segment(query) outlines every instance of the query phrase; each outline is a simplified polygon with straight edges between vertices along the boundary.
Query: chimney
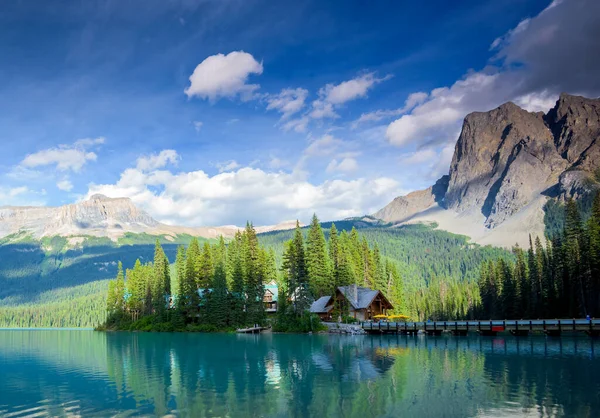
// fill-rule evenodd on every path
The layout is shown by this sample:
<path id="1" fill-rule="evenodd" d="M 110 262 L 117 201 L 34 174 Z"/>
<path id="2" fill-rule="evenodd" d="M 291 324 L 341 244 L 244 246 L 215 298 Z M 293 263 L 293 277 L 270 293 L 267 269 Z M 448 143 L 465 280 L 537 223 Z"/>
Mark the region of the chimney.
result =
<path id="1" fill-rule="evenodd" d="M 354 305 L 357 306 L 358 306 L 358 287 L 356 283 L 354 283 L 352 289 L 353 293 Z"/>

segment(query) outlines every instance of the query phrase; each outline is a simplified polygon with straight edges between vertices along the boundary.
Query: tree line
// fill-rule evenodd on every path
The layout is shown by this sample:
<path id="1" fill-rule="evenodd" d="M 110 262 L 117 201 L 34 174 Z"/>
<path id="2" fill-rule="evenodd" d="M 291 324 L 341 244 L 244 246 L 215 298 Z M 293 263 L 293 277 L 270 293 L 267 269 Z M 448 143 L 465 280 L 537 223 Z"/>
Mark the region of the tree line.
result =
<path id="1" fill-rule="evenodd" d="M 479 287 L 481 297 L 481 305 L 478 311 L 480 317 L 513 319 L 530 318 L 567 318 L 591 316 L 598 316 L 600 312 L 600 192 L 593 200 L 589 218 L 584 222 L 576 202 L 570 199 L 564 206 L 564 225 L 562 231 L 547 237 L 544 244 L 539 237 L 532 241 L 530 236 L 529 248 L 525 250 L 515 246 L 513 250 L 515 262 L 502 258 L 482 264 L 480 272 Z"/>
<path id="2" fill-rule="evenodd" d="M 404 307 L 402 280 L 394 263 L 382 255 L 376 242 L 372 247 L 364 237 L 361 238 L 354 227 L 349 234 L 344 230 L 339 234 L 334 223 L 331 224 L 327 240 L 318 218 L 314 214 L 305 240 L 298 222 L 291 240 L 285 242 L 282 266 L 282 278 L 279 290 L 280 296 L 280 303 L 276 329 L 285 329 L 304 330 L 309 327 L 302 320 L 312 301 L 324 296 L 334 297 L 337 287 L 354 284 L 382 291 L 393 305 L 395 311 L 400 312 Z M 341 307 L 335 306 L 333 314 L 334 319 L 348 312 L 341 312 Z M 287 301 L 292 301 L 288 306 Z"/>
<path id="3" fill-rule="evenodd" d="M 215 330 L 265 323 L 264 285 L 271 282 L 278 283 L 279 321 L 280 328 L 306 328 L 300 322 L 311 317 L 307 315 L 312 301 L 326 295 L 332 296 L 338 286 L 356 284 L 382 290 L 399 312 L 404 305 L 402 281 L 393 262 L 380 254 L 377 243 L 372 248 L 365 238 L 361 238 L 356 230 L 338 232 L 332 223 L 328 241 L 315 214 L 305 240 L 298 222 L 291 241 L 286 242 L 281 268 L 277 267 L 274 251 L 260 245 L 253 227 L 250 223 L 227 244 L 222 236 L 216 244 L 205 242 L 202 248 L 194 238 L 187 248 L 180 246 L 172 267 L 159 242 L 156 242 L 153 262 L 143 264 L 137 259 L 133 268 L 124 271 L 119 262 L 117 277 L 109 282 L 106 302 L 108 314 L 107 327 L 143 329 L 190 329 Z"/>
<path id="4" fill-rule="evenodd" d="M 159 242 L 156 242 L 153 262 L 142 264 L 138 259 L 132 269 L 123 270 L 119 263 L 117 278 L 109 283 L 107 299 L 107 327 L 166 330 L 197 329 L 213 330 L 264 323 L 265 315 L 263 304 L 264 284 L 277 279 L 274 256 L 258 244 L 255 228 L 249 223 L 243 232 L 238 231 L 232 241 L 226 244 L 222 236 L 216 244 L 205 242 L 201 248 L 195 237 L 186 248 L 182 245 L 178 248 L 175 263 L 171 266 Z"/>

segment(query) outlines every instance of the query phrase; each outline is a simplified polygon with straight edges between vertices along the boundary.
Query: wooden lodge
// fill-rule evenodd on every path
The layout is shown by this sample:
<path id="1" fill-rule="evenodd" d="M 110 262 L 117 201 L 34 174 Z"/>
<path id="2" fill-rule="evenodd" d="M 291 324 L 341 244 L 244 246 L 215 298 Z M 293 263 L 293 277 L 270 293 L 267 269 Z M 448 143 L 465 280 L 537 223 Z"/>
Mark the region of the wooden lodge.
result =
<path id="1" fill-rule="evenodd" d="M 332 312 L 335 301 L 339 304 L 340 308 L 351 316 L 360 321 L 372 320 L 376 315 L 386 315 L 388 310 L 392 310 L 394 308 L 381 291 L 364 287 L 360 287 L 355 284 L 348 286 L 341 286 L 337 288 L 334 298 L 327 296 L 322 297 L 312 304 L 310 311 L 318 315 L 324 321 L 332 320 Z"/>
<path id="2" fill-rule="evenodd" d="M 276 313 L 278 306 L 278 288 L 277 284 L 273 283 L 269 283 L 264 286 L 264 291 L 263 302 L 265 309 L 266 313 Z"/>

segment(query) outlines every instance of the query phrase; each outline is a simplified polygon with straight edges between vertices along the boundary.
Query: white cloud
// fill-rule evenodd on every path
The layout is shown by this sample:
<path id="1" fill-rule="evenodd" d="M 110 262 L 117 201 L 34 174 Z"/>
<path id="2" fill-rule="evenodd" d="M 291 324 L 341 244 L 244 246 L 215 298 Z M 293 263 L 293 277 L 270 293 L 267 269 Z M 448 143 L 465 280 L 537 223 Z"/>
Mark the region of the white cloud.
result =
<path id="1" fill-rule="evenodd" d="M 64 191 L 69 192 L 73 189 L 73 185 L 71 181 L 68 179 L 64 179 L 60 181 L 56 183 L 56 185 L 58 189 Z"/>
<path id="2" fill-rule="evenodd" d="M 343 142 L 329 134 L 326 134 L 321 137 L 310 142 L 309 146 L 305 149 L 304 154 L 308 156 L 320 157 L 330 155 L 338 149 Z"/>
<path id="3" fill-rule="evenodd" d="M 137 169 L 141 171 L 149 171 L 154 170 L 165 167 L 168 163 L 176 165 L 180 158 L 175 150 L 164 150 L 159 153 L 146 156 L 139 157 L 137 160 Z"/>
<path id="4" fill-rule="evenodd" d="M 47 202 L 37 200 L 37 196 L 45 194 L 45 193 L 36 192 L 25 186 L 10 188 L 0 186 L 0 200 L 2 205 L 11 206 L 22 206 L 26 205 L 31 206 L 43 206 Z"/>
<path id="5" fill-rule="evenodd" d="M 312 111 L 309 112 L 309 116 L 314 119 L 335 118 L 339 118 L 339 115 L 335 112 L 333 108 L 333 104 L 322 100 L 315 100 L 312 104 Z"/>
<path id="6" fill-rule="evenodd" d="M 88 150 L 89 148 L 105 143 L 103 137 L 93 139 L 89 138 L 77 140 L 73 145 L 60 145 L 55 148 L 51 148 L 43 150 L 27 155 L 20 164 L 20 168 L 29 169 L 39 167 L 53 166 L 60 171 L 70 171 L 79 172 L 88 161 L 96 161 L 97 157 L 96 153 Z"/>
<path id="7" fill-rule="evenodd" d="M 277 170 L 286 166 L 289 164 L 288 162 L 277 157 L 272 157 L 270 161 L 269 162 L 269 168 Z"/>
<path id="8" fill-rule="evenodd" d="M 308 90 L 301 88 L 293 89 L 289 88 L 287 89 L 283 89 L 279 94 L 267 96 L 267 104 L 268 102 L 267 110 L 276 110 L 282 113 L 282 120 L 288 119 L 289 117 L 303 109 L 305 105 L 305 101 L 308 95 Z"/>
<path id="9" fill-rule="evenodd" d="M 427 98 L 428 94 L 424 92 L 417 92 L 409 95 L 402 108 L 390 110 L 377 110 L 372 112 L 364 113 L 356 120 L 351 125 L 352 129 L 356 129 L 362 123 L 382 120 L 382 119 L 400 115 L 412 110 L 416 106 L 424 102 Z"/>
<path id="10" fill-rule="evenodd" d="M 200 132 L 201 129 L 203 125 L 203 122 L 201 121 L 193 121 L 193 125 L 196 131 L 196 132 Z"/>
<path id="11" fill-rule="evenodd" d="M 545 113 L 555 105 L 557 98 L 556 94 L 551 93 L 546 90 L 542 90 L 544 91 L 530 93 L 519 97 L 514 100 L 515 104 L 531 112 L 537 112 L 541 111 Z"/>
<path id="12" fill-rule="evenodd" d="M 340 172 L 352 172 L 358 170 L 358 165 L 357 160 L 353 158 L 348 157 L 341 159 L 338 163 L 338 160 L 334 159 L 330 162 L 326 169 L 327 173 Z"/>
<path id="13" fill-rule="evenodd" d="M 288 131 L 292 130 L 299 133 L 304 132 L 306 132 L 309 121 L 309 117 L 302 117 L 300 118 L 291 120 L 287 122 L 283 125 L 283 129 L 284 131 Z"/>
<path id="14" fill-rule="evenodd" d="M 437 154 L 434 149 L 428 148 L 427 149 L 417 150 L 417 151 L 401 155 L 400 157 L 400 161 L 402 164 L 413 165 L 418 165 L 426 163 L 430 163 L 437 160 Z"/>
<path id="15" fill-rule="evenodd" d="M 376 78 L 374 73 L 368 73 L 363 75 L 336 85 L 328 84 L 319 91 L 319 96 L 323 97 L 323 100 L 334 105 L 339 105 L 358 98 L 362 98 L 366 97 L 368 90 L 377 84 L 378 84 L 392 77 L 389 75 L 382 78 Z"/>
<path id="16" fill-rule="evenodd" d="M 299 219 L 306 222 L 314 211 L 324 220 L 329 219 L 333 220 L 375 212 L 400 192 L 397 181 L 385 177 L 370 179 L 361 178 L 349 181 L 330 180 L 314 185 L 301 175 L 281 171 L 274 173 L 255 168 L 245 167 L 233 172 L 226 172 L 211 176 L 202 171 L 175 173 L 164 170 L 157 170 L 145 172 L 135 168 L 125 170 L 116 184 L 91 185 L 87 195 L 101 193 L 111 197 L 124 196 L 129 197 L 159 220 L 173 224 L 202 225 L 243 224 L 247 219 L 257 224 L 270 224 L 289 219 Z"/>
<path id="17" fill-rule="evenodd" d="M 222 98 L 228 98 L 232 99 L 238 96 L 243 100 L 248 100 L 252 98 L 254 93 L 260 86 L 257 84 L 247 84 L 248 79 L 251 74 L 261 75 L 263 71 L 263 65 L 259 62 L 250 54 L 243 51 L 234 51 L 226 55 L 220 54 L 210 56 L 200 63 L 189 78 L 191 84 L 184 91 L 187 96 L 191 98 L 195 96 L 213 101 Z"/>
<path id="18" fill-rule="evenodd" d="M 403 115 L 388 126 L 385 136 L 391 144 L 401 146 L 411 143 L 435 144 L 455 140 L 462 120 L 469 112 L 490 110 L 507 101 L 512 101 L 531 111 L 549 111 L 561 92 L 596 97 L 600 94 L 600 55 L 589 52 L 600 50 L 600 28 L 597 17 L 600 13 L 600 2 L 592 0 L 554 2 L 539 14 L 522 22 L 503 36 L 493 42 L 492 47 L 497 52 L 488 66 L 481 71 L 468 73 L 451 86 L 433 90 L 426 101 L 418 105 L 408 114 Z"/>
<path id="19" fill-rule="evenodd" d="M 234 160 L 229 160 L 229 161 L 218 163 L 216 165 L 220 173 L 231 171 L 241 167 L 241 165 Z"/>

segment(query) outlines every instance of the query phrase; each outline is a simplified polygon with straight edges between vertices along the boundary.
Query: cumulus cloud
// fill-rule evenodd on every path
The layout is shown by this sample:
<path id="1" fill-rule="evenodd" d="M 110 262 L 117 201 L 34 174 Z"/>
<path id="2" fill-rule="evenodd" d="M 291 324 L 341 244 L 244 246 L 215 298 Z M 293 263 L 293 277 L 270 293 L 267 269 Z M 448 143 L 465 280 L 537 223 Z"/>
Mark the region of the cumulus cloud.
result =
<path id="1" fill-rule="evenodd" d="M 355 158 L 348 157 L 340 160 L 334 159 L 329 163 L 326 169 L 327 173 L 340 172 L 352 172 L 358 170 L 358 164 Z"/>
<path id="2" fill-rule="evenodd" d="M 43 150 L 27 155 L 21 162 L 19 166 L 25 169 L 40 167 L 54 166 L 58 171 L 70 171 L 79 172 L 88 161 L 96 161 L 97 157 L 96 153 L 89 151 L 89 148 L 105 143 L 103 137 L 93 139 L 89 138 L 81 139 L 70 145 L 60 145 L 55 148 L 51 148 Z"/>
<path id="3" fill-rule="evenodd" d="M 178 154 L 175 150 L 163 150 L 159 153 L 146 156 L 139 157 L 137 160 L 137 169 L 141 171 L 149 171 L 158 169 L 164 167 L 169 164 L 177 164 L 180 158 Z"/>
<path id="4" fill-rule="evenodd" d="M 203 125 L 203 122 L 201 121 L 193 121 L 193 125 L 196 132 L 200 132 L 201 129 Z"/>
<path id="5" fill-rule="evenodd" d="M 400 192 L 397 181 L 384 177 L 372 179 L 361 178 L 349 181 L 330 180 L 317 184 L 311 183 L 303 176 L 296 173 L 278 172 L 266 172 L 258 168 L 243 167 L 236 171 L 226 172 L 211 176 L 201 170 L 197 171 L 176 173 L 166 170 L 141 171 L 138 167 L 125 170 L 116 184 L 91 185 L 87 195 L 101 193 L 111 197 L 127 196 L 158 219 L 167 223 L 198 226 L 203 225 L 242 224 L 248 219 L 257 224 L 270 224 L 289 219 L 308 220 L 314 211 L 323 219 L 338 219 L 374 212 Z"/>
<path id="6" fill-rule="evenodd" d="M 68 179 L 64 179 L 60 181 L 56 183 L 56 185 L 58 189 L 64 191 L 69 192 L 73 189 L 73 185 L 71 181 Z"/>
<path id="7" fill-rule="evenodd" d="M 239 96 L 243 100 L 248 100 L 252 98 L 254 93 L 260 86 L 257 84 L 247 84 L 249 76 L 253 74 L 260 75 L 263 71 L 263 65 L 259 62 L 250 54 L 243 51 L 234 51 L 226 55 L 222 54 L 218 54 L 208 57 L 197 66 L 192 74 L 189 78 L 190 84 L 184 91 L 187 96 L 191 98 L 195 96 L 212 101 L 216 101 L 220 98 L 228 98 L 232 99 Z"/>
<path id="8" fill-rule="evenodd" d="M 470 72 L 451 86 L 435 89 L 430 93 L 426 101 L 418 105 L 408 114 L 403 115 L 388 126 L 385 136 L 391 144 L 402 146 L 410 143 L 431 144 L 444 143 L 455 138 L 465 115 L 473 111 L 483 111 L 492 109 L 507 101 L 513 101 L 531 111 L 548 111 L 562 92 L 597 97 L 600 93 L 600 54 L 589 53 L 600 50 L 600 27 L 597 16 L 600 16 L 600 2 L 593 0 L 576 1 L 555 1 L 538 15 L 522 22 L 492 43 L 491 47 L 496 53 L 487 67 L 481 71 Z"/>
<path id="9" fill-rule="evenodd" d="M 279 94 L 267 96 L 267 110 L 276 110 L 282 113 L 282 120 L 286 120 L 291 116 L 300 111 L 304 108 L 306 99 L 308 95 L 308 90 L 301 88 L 292 89 L 288 88 L 282 90 Z"/>

